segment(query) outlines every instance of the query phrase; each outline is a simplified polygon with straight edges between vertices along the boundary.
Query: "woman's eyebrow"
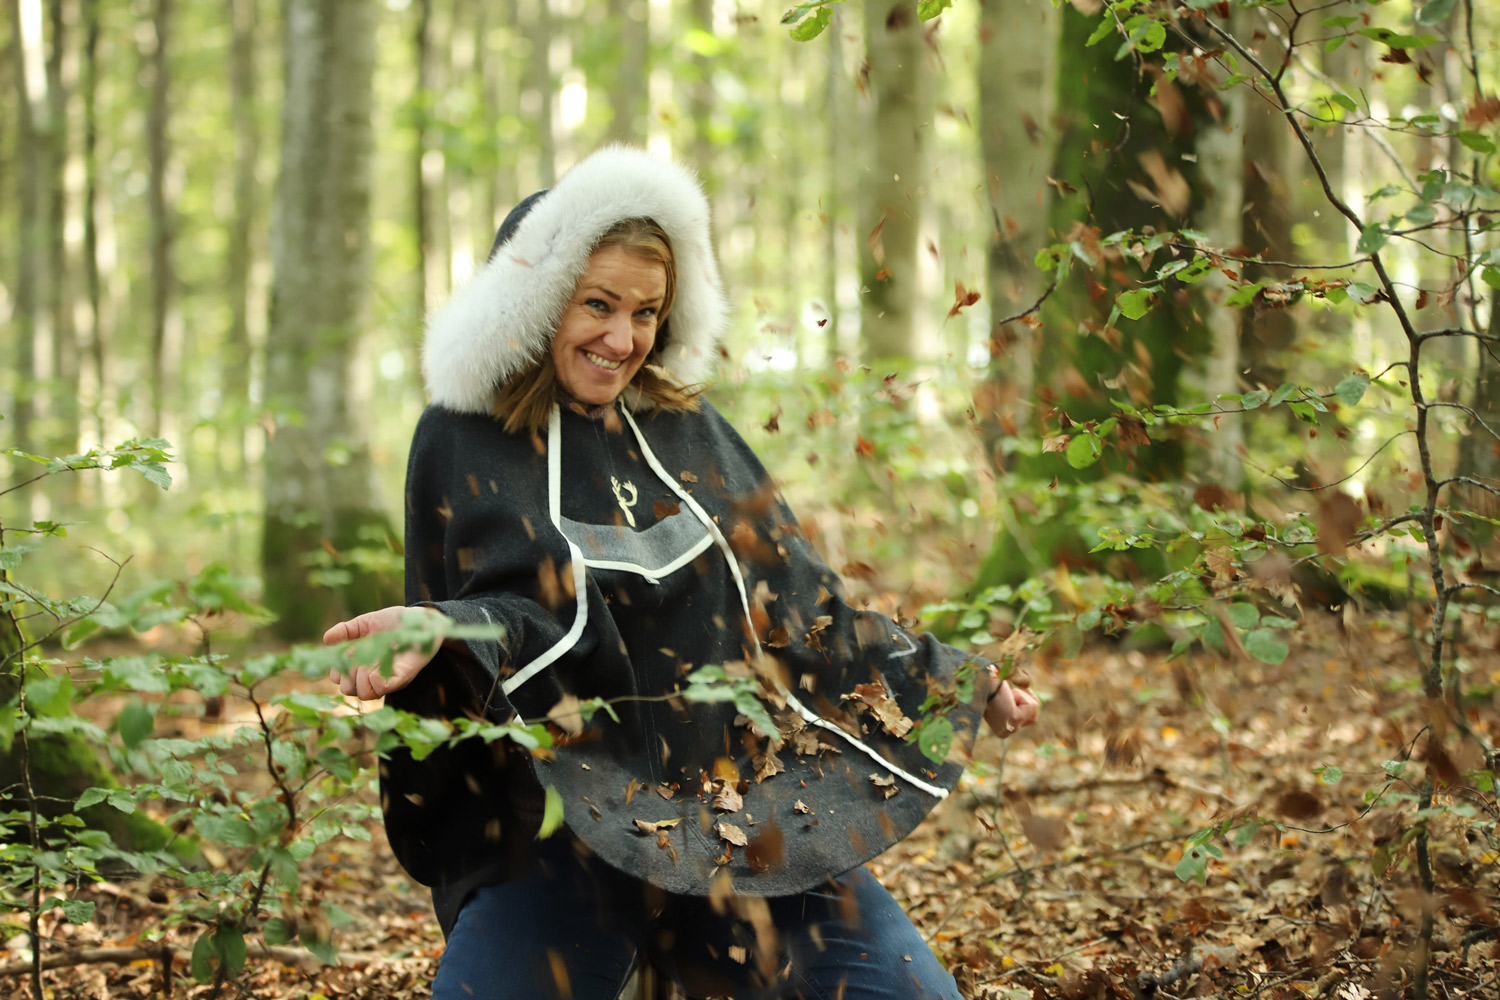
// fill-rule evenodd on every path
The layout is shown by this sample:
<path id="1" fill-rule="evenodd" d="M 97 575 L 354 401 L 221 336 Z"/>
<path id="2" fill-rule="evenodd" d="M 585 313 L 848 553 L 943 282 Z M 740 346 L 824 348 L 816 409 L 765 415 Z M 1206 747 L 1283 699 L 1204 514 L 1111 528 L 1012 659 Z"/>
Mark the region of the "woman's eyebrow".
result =
<path id="1" fill-rule="evenodd" d="M 589 286 L 587 290 L 592 290 L 600 292 L 616 302 L 621 302 L 622 296 L 607 288 L 597 285 Z M 642 300 L 642 304 L 644 305 L 659 301 L 664 297 L 662 295 L 658 295 L 651 298 Z"/>

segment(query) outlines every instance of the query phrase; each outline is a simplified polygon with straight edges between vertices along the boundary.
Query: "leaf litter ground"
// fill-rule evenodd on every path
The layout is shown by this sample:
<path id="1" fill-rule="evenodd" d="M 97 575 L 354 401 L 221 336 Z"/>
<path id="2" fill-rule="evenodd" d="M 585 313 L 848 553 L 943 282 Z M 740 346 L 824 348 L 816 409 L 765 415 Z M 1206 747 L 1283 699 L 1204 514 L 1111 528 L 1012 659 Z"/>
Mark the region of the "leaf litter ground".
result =
<path id="1" fill-rule="evenodd" d="M 1494 798 L 1459 781 L 1440 787 L 1430 823 L 1437 893 L 1422 892 L 1405 832 L 1414 825 L 1429 717 L 1413 682 L 1411 641 L 1404 629 L 1328 619 L 1307 622 L 1301 643 L 1281 666 L 1191 659 L 1169 662 L 1159 653 L 1098 646 L 1070 660 L 1041 656 L 1030 665 L 1036 688 L 1050 696 L 1041 725 L 1007 742 L 986 738 L 962 787 L 917 832 L 872 864 L 971 998 L 1251 997 L 1360 999 L 1410 995 L 1416 933 L 1425 907 L 1435 913 L 1432 997 L 1500 996 Z M 246 975 L 223 995 L 269 998 L 426 996 L 443 946 L 423 889 L 403 877 L 376 828 L 373 843 L 347 842 L 306 862 L 311 896 L 353 918 L 334 932 L 343 964 L 329 968 L 292 949 L 252 950 Z M 174 903 L 172 889 L 121 882 L 83 891 L 100 905 L 87 925 L 51 924 L 48 954 L 134 946 Z M 51 997 L 147 998 L 165 996 L 159 955 L 121 964 L 96 960 L 46 972 Z M 1500 722 L 1489 691 L 1500 679 L 1495 637 L 1481 630 L 1461 652 L 1472 665 L 1469 723 L 1493 745 Z M 1223 858 L 1206 857 L 1202 883 L 1177 878 L 1185 845 L 1194 832 L 1229 819 L 1238 830 L 1211 841 Z M 176 957 L 171 996 L 202 997 L 208 991 L 183 975 L 196 927 L 168 936 Z M 0 977 L 0 998 L 29 996 L 23 976 Z M 1410 798 L 1367 810 L 1367 793 L 1381 791 Z M 12 938 L 0 965 L 20 959 L 25 940 Z M 1458 751 L 1450 762 L 1460 772 L 1471 764 Z"/>

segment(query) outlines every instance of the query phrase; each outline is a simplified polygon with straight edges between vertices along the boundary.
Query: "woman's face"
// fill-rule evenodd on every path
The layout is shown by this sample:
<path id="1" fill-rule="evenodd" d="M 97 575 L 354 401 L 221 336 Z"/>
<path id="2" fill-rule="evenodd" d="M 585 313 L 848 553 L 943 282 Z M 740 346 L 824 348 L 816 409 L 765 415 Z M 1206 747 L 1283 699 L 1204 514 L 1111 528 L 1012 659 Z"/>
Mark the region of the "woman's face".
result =
<path id="1" fill-rule="evenodd" d="M 654 346 L 666 284 L 665 265 L 612 246 L 594 253 L 558 326 L 552 345 L 552 356 L 561 388 L 577 402 L 596 407 L 612 403 L 630 382 Z"/>

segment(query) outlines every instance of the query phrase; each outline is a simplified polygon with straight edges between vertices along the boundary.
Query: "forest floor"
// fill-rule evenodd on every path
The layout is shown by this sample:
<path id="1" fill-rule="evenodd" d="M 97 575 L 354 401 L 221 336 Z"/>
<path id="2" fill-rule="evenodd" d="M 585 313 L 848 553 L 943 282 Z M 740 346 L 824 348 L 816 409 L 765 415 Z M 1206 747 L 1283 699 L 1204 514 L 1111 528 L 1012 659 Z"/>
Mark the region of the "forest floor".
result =
<path id="1" fill-rule="evenodd" d="M 1493 793 L 1476 792 L 1458 777 L 1472 765 L 1449 739 L 1449 756 L 1426 750 L 1430 718 L 1415 686 L 1412 647 L 1405 629 L 1330 619 L 1299 631 L 1303 642 L 1279 668 L 1253 662 L 1167 661 L 1162 655 L 1100 646 L 1069 660 L 1041 657 L 1030 666 L 1036 689 L 1049 695 L 1042 724 L 1008 741 L 984 739 L 970 778 L 916 833 L 869 866 L 906 907 L 932 948 L 955 972 L 966 996 L 1000 998 L 1242 997 L 1360 999 L 1411 995 L 1415 937 L 1425 911 L 1435 914 L 1429 997 L 1500 997 L 1500 873 Z M 289 950 L 252 952 L 247 972 L 224 996 L 277 998 L 424 997 L 444 946 L 422 891 L 397 869 L 376 829 L 374 845 L 351 842 L 308 861 L 311 889 L 356 918 L 335 933 L 343 964 L 332 968 Z M 52 998 L 204 997 L 208 990 L 185 977 L 191 931 L 172 942 L 179 960 L 168 991 L 158 961 L 87 962 L 45 973 Z M 90 891 L 100 906 L 89 924 L 56 928 L 55 950 L 133 946 L 174 902 L 170 892 L 109 883 Z M 1227 818 L 1254 816 L 1264 822 L 1214 842 L 1224 855 L 1207 861 L 1204 882 L 1183 882 L 1175 875 L 1190 835 Z M 1436 893 L 1422 891 L 1408 833 L 1417 821 L 1416 794 L 1428 766 L 1442 779 L 1429 822 Z M 1500 686 L 1499 642 L 1492 630 L 1473 633 L 1484 646 L 1463 648 L 1473 692 Z M 1500 709 L 1489 696 L 1471 700 L 1470 723 L 1493 744 L 1500 735 Z M 24 976 L 0 977 L 0 998 L 29 996 Z M 1399 799 L 1367 810 L 1367 794 L 1382 790 Z M 0 966 L 21 956 L 15 941 L 0 951 Z"/>

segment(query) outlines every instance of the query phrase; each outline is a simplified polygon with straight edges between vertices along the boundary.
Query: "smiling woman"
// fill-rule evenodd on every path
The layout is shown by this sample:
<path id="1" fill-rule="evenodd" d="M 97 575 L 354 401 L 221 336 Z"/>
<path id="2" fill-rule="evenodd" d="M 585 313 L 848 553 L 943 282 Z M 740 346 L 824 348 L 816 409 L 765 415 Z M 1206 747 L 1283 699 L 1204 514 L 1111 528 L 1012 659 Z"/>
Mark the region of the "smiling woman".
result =
<path id="1" fill-rule="evenodd" d="M 387 677 L 367 665 L 337 679 L 343 692 L 429 715 L 553 720 L 559 728 L 547 753 L 465 740 L 418 760 L 398 748 L 380 766 L 388 841 L 410 875 L 429 886 L 448 943 L 432 996 L 612 998 L 642 955 L 696 996 L 956 999 L 956 986 L 891 897 L 860 865 L 910 832 L 959 779 L 961 763 L 930 760 L 906 734 L 931 698 L 943 700 L 947 733 L 966 746 L 983 718 L 1002 736 L 1036 718 L 1036 698 L 986 675 L 983 662 L 843 601 L 841 583 L 810 546 L 752 450 L 700 394 L 728 311 L 709 240 L 707 201 L 688 172 L 636 150 L 610 148 L 583 161 L 551 190 L 523 201 L 504 222 L 488 263 L 429 323 L 423 364 L 433 401 L 416 428 L 407 474 L 407 602 L 463 624 L 500 625 L 504 635 L 401 654 Z M 405 609 L 385 608 L 334 627 L 334 642 L 391 628 Z M 694 695 L 713 681 L 755 688 L 733 701 Z M 538 845 L 544 799 L 566 827 Z M 583 720 L 576 706 L 598 700 L 610 707 Z"/>

